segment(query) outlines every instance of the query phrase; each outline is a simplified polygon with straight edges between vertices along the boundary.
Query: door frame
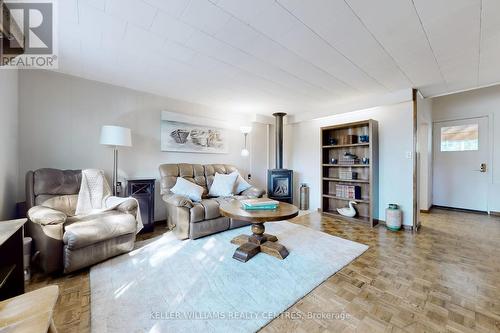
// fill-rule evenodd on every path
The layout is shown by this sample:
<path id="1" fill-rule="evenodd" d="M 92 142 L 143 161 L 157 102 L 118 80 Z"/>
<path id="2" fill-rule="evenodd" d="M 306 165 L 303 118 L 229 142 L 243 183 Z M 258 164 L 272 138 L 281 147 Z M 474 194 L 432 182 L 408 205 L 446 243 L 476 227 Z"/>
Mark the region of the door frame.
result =
<path id="1" fill-rule="evenodd" d="M 487 189 L 486 198 L 486 211 L 490 216 L 492 213 L 490 207 L 490 196 L 491 187 L 493 183 L 493 178 L 492 165 L 494 149 L 493 144 L 494 146 L 493 138 L 494 140 L 493 129 L 493 118 L 491 114 L 487 113 L 486 114 L 482 114 L 471 116 L 452 118 L 433 119 L 432 124 L 433 140 L 432 144 L 433 154 L 432 168 L 433 180 L 434 185 L 434 177 L 435 157 L 436 151 L 434 133 L 434 125 L 437 124 L 447 122 L 467 120 L 472 120 L 482 118 L 486 118 L 488 122 L 487 130 L 488 144 L 487 164 L 489 172 L 488 177 Z M 434 189 L 433 191 L 433 199 L 434 197 Z"/>

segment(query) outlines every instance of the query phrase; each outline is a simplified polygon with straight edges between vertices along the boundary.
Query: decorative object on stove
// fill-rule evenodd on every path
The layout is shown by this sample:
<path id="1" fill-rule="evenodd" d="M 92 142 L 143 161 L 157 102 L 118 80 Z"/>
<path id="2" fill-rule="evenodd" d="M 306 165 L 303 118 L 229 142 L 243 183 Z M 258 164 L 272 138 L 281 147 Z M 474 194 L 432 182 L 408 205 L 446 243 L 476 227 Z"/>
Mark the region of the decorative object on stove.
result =
<path id="1" fill-rule="evenodd" d="M 345 135 L 341 137 L 341 141 L 340 141 L 342 145 L 354 144 L 358 143 L 358 136 L 356 135 Z"/>
<path id="2" fill-rule="evenodd" d="M 293 170 L 283 169 L 283 119 L 286 113 L 273 113 L 276 120 L 276 125 L 275 123 L 276 131 L 276 168 L 268 171 L 268 197 L 272 199 L 289 203 L 293 203 Z"/>
<path id="3" fill-rule="evenodd" d="M 299 209 L 302 210 L 308 210 L 309 208 L 309 187 L 306 185 L 308 184 L 302 183 L 300 189 L 300 198 Z"/>
<path id="4" fill-rule="evenodd" d="M 401 229 L 402 223 L 402 212 L 398 205 L 396 204 L 389 204 L 389 206 L 386 210 L 386 228 L 392 231 L 397 231 Z"/>
<path id="5" fill-rule="evenodd" d="M 351 185 L 337 184 L 335 185 L 336 191 L 336 197 L 343 198 L 352 199 L 356 199 L 360 200 L 361 198 L 361 187 L 357 185 Z"/>
<path id="6" fill-rule="evenodd" d="M 368 165 L 369 163 L 369 158 L 365 157 L 363 158 L 362 158 L 361 162 L 363 163 L 361 164 Z"/>
<path id="7" fill-rule="evenodd" d="M 359 142 L 364 143 L 368 143 L 369 141 L 369 136 L 367 135 L 360 135 L 359 138 Z"/>
<path id="8" fill-rule="evenodd" d="M 252 128 L 251 126 L 242 126 L 241 128 L 240 126 L 240 130 L 243 134 L 244 136 L 244 147 L 241 151 L 241 156 L 245 157 L 249 156 L 249 152 L 247 148 L 247 137 L 250 132 L 251 132 Z"/>
<path id="9" fill-rule="evenodd" d="M 349 203 L 348 207 L 342 208 L 337 208 L 337 212 L 341 215 L 347 217 L 355 217 L 357 214 L 357 212 L 355 208 L 354 207 L 357 203 L 354 201 L 349 201 Z"/>
<path id="10" fill-rule="evenodd" d="M 329 144 L 332 145 L 336 145 L 338 144 L 338 140 L 335 138 L 331 137 L 329 140 Z"/>

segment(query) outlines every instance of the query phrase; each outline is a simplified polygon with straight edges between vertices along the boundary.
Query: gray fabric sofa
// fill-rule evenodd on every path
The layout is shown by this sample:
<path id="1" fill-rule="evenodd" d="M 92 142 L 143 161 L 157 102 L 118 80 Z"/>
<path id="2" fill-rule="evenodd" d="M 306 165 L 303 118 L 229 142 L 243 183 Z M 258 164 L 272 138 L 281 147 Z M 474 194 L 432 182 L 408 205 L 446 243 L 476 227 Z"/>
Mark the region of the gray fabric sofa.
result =
<path id="1" fill-rule="evenodd" d="M 29 171 L 26 176 L 26 201 L 28 212 L 27 234 L 32 237 L 36 262 L 45 273 L 60 272 L 68 273 L 94 264 L 109 258 L 132 250 L 135 242 L 137 227 L 135 217 L 137 202 L 133 200 L 125 201 L 114 210 L 90 215 L 74 216 L 81 180 L 81 170 L 40 169 L 35 171 Z"/>
<path id="2" fill-rule="evenodd" d="M 252 187 L 243 192 L 231 197 L 221 198 L 223 197 L 213 198 L 208 197 L 209 190 L 214 180 L 215 173 L 228 174 L 238 170 L 234 166 L 222 164 L 211 164 L 207 165 L 193 164 L 164 164 L 159 166 L 161 191 L 162 198 L 166 205 L 167 211 L 167 221 L 169 229 L 180 239 L 194 239 L 230 229 L 237 228 L 248 224 L 247 222 L 230 219 L 220 215 L 219 207 L 222 200 L 238 200 L 261 197 L 265 194 L 264 190 Z M 186 197 L 173 194 L 170 190 L 176 183 L 178 177 L 182 177 L 199 185 L 204 188 L 203 198 L 201 202 L 193 202 Z"/>

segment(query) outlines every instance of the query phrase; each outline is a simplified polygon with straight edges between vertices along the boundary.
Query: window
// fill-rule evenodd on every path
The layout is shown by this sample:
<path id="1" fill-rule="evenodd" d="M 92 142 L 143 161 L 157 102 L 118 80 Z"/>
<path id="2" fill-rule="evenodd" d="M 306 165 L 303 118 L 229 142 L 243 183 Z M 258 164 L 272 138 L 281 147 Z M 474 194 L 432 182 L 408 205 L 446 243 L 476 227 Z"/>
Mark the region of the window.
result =
<path id="1" fill-rule="evenodd" d="M 478 132 L 479 128 L 478 124 L 471 124 L 467 125 L 463 125 L 446 127 L 441 127 L 441 152 L 464 151 L 474 151 L 478 150 Z"/>

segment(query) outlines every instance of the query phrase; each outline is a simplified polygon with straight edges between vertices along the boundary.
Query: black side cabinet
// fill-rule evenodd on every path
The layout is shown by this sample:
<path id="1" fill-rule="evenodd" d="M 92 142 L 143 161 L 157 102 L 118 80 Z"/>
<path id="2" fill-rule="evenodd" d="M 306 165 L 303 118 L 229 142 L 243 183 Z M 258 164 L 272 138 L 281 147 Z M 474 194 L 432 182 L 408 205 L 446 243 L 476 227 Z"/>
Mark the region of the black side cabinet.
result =
<path id="1" fill-rule="evenodd" d="M 155 179 L 127 179 L 127 191 L 128 195 L 138 200 L 140 207 L 142 220 L 144 227 L 142 232 L 152 232 L 154 229 L 154 207 L 155 185 Z"/>
<path id="2" fill-rule="evenodd" d="M 23 226 L 26 222 L 26 219 L 18 219 L 20 220 L 0 221 L 0 301 L 23 294 L 25 290 L 24 279 L 23 246 Z"/>

